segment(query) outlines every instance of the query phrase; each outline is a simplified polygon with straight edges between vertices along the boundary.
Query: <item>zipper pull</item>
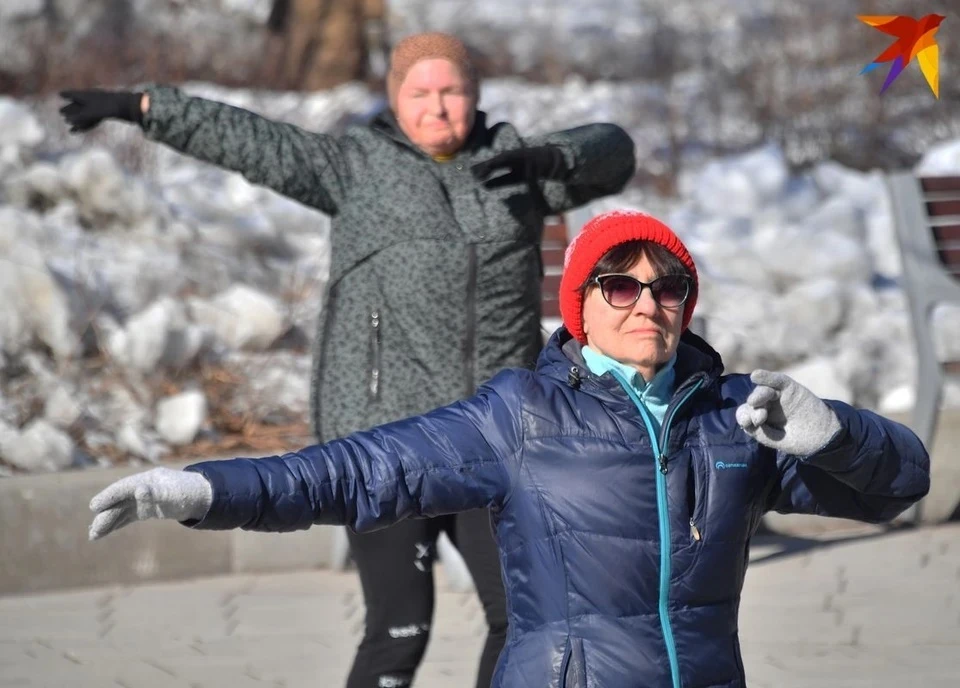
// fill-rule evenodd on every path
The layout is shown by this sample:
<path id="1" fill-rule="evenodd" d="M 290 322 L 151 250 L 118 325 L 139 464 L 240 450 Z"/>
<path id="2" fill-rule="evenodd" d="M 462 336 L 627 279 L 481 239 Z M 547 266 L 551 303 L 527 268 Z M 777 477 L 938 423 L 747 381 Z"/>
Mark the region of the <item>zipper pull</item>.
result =
<path id="1" fill-rule="evenodd" d="M 701 534 L 694 521 L 691 516 L 690 523 L 691 534 L 694 540 L 699 542 L 701 539 Z"/>
<path id="2" fill-rule="evenodd" d="M 375 309 L 370 312 L 370 323 L 372 335 L 372 357 L 373 357 L 368 388 L 370 396 L 376 399 L 379 395 L 380 361 L 380 318 L 379 311 Z"/>
<path id="3" fill-rule="evenodd" d="M 667 462 L 666 458 L 664 454 L 660 454 L 658 459 L 659 469 L 662 474 L 667 474 Z"/>

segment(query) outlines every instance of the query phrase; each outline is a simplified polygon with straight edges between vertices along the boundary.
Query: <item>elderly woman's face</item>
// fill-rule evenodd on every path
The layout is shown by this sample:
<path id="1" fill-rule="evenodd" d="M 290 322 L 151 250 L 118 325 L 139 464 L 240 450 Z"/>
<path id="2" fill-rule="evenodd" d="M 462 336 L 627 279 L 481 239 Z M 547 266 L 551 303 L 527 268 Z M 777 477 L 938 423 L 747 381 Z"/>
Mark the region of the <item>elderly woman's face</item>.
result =
<path id="1" fill-rule="evenodd" d="M 426 59 L 418 62 L 409 70 L 397 92 L 396 116 L 401 129 L 413 143 L 429 155 L 448 155 L 454 153 L 462 147 L 470 132 L 474 123 L 476 108 L 476 98 L 471 84 L 453 63 L 445 59 Z"/>
<path id="2" fill-rule="evenodd" d="M 639 299 L 632 307 L 617 309 L 608 304 L 597 286 L 590 286 L 585 296 L 583 307 L 583 326 L 588 345 L 606 356 L 637 369 L 648 383 L 657 372 L 676 352 L 680 338 L 684 305 L 668 308 L 661 306 L 654 300 L 648 287 L 644 287 Z M 628 274 L 643 282 L 648 283 L 659 277 L 644 253 L 624 274 Z"/>

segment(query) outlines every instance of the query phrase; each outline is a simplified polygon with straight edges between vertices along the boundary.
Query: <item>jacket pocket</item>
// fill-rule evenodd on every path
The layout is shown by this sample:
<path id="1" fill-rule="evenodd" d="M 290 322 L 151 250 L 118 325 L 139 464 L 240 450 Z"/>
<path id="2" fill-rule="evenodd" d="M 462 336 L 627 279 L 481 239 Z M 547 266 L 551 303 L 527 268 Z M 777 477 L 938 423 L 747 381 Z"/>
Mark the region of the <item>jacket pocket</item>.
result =
<path id="1" fill-rule="evenodd" d="M 574 637 L 569 637 L 561 667 L 560 680 L 560 688 L 587 688 L 586 673 L 582 639 Z"/>
<path id="2" fill-rule="evenodd" d="M 696 456 L 692 454 L 687 475 L 687 500 L 691 540 L 698 542 L 704 537 L 704 523 L 706 511 L 707 486 L 708 472 L 704 461 L 698 460 Z"/>
<path id="3" fill-rule="evenodd" d="M 373 309 L 370 313 L 369 330 L 370 328 L 370 358 L 368 388 L 369 396 L 371 400 L 378 400 L 380 395 L 381 375 L 381 312 L 377 309 Z"/>

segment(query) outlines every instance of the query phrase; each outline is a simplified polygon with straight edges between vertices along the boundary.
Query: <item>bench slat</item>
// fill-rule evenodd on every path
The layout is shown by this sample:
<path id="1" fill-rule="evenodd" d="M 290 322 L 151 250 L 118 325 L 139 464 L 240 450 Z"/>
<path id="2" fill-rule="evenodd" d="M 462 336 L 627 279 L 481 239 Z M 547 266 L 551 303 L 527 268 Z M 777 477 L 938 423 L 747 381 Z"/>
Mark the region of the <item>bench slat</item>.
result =
<path id="1" fill-rule="evenodd" d="M 567 243 L 567 229 L 565 223 L 559 222 L 545 222 L 542 239 L 543 243 L 561 243 L 565 246 Z"/>
<path id="2" fill-rule="evenodd" d="M 553 267 L 562 269 L 564 261 L 565 248 L 544 247 L 541 252 L 544 267 L 546 268 Z"/>
<path id="3" fill-rule="evenodd" d="M 542 317 L 558 318 L 562 317 L 560 310 L 559 301 L 555 299 L 544 299 L 542 303 Z"/>
<path id="4" fill-rule="evenodd" d="M 960 272 L 960 248 L 938 248 L 938 255 L 945 266 L 952 269 L 957 272 Z"/>
<path id="5" fill-rule="evenodd" d="M 568 243 L 567 228 L 563 216 L 552 216 L 545 219 L 541 241 L 541 259 L 545 274 L 542 281 L 541 318 L 561 318 L 558 296 L 558 292 L 565 254 Z"/>
<path id="6" fill-rule="evenodd" d="M 542 284 L 542 292 L 555 295 L 558 293 L 561 279 L 561 275 L 557 274 L 546 274 L 543 279 Z"/>
<path id="7" fill-rule="evenodd" d="M 945 201 L 932 201 L 926 203 L 927 213 L 930 217 L 960 215 L 960 200 L 947 200 Z"/>
<path id="8" fill-rule="evenodd" d="M 920 179 L 921 188 L 926 192 L 960 191 L 960 177 L 956 176 L 944 176 L 940 177 L 928 177 Z"/>
<path id="9" fill-rule="evenodd" d="M 960 241 L 960 224 L 952 224 L 946 225 L 932 227 L 934 236 L 937 242 L 941 242 Z"/>

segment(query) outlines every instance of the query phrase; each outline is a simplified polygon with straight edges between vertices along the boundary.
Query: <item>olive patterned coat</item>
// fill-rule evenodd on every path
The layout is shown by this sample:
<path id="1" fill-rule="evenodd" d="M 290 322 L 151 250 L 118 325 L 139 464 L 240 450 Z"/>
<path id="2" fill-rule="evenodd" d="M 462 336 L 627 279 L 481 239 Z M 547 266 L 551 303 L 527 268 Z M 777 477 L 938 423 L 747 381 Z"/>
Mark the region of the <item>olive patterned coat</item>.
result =
<path id="1" fill-rule="evenodd" d="M 626 132 L 612 124 L 594 124 L 524 140 L 511 124 L 488 125 L 482 111 L 465 146 L 451 161 L 437 162 L 420 151 L 401 133 L 391 115 L 380 116 L 371 126 L 352 127 L 340 136 L 318 134 L 235 107 L 187 95 L 174 87 L 149 87 L 150 106 L 142 124 L 148 137 L 194 157 L 241 173 L 248 179 L 332 216 L 332 254 L 330 275 L 318 328 L 311 401 L 315 433 L 323 441 L 425 411 L 473 394 L 477 386 L 505 367 L 533 367 L 542 344 L 540 314 L 542 270 L 539 247 L 544 218 L 621 190 L 635 171 L 634 146 Z M 470 166 L 509 149 L 548 144 L 560 147 L 572 172 L 567 180 L 530 183 L 489 190 L 472 177 Z"/>

